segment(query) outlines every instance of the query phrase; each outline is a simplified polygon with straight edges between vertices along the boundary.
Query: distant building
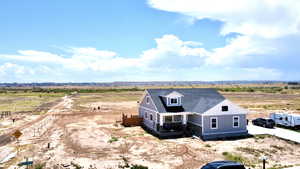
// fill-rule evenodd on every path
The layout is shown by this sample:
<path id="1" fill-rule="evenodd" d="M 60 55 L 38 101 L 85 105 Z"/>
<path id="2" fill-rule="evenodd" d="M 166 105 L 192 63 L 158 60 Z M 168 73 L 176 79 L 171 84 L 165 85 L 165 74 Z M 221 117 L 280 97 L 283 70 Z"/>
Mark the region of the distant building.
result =
<path id="1" fill-rule="evenodd" d="M 189 133 L 200 137 L 204 139 L 214 139 L 237 136 L 244 136 L 248 134 L 247 127 L 246 110 L 232 103 L 214 89 L 200 88 L 180 88 L 176 89 L 147 89 L 139 105 L 139 116 L 143 118 L 143 124 L 145 128 L 154 134 L 160 137 L 179 136 Z"/>
<path id="2" fill-rule="evenodd" d="M 287 85 L 289 86 L 286 86 L 290 89 L 300 89 L 300 82 L 288 82 Z"/>

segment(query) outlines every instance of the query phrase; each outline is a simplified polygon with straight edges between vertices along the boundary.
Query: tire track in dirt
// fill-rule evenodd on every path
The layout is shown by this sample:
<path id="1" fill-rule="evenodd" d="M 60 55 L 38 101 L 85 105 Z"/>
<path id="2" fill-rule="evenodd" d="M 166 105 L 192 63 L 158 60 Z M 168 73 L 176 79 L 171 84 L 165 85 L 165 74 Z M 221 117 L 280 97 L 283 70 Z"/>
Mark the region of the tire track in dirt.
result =
<path id="1" fill-rule="evenodd" d="M 21 131 L 29 127 L 34 125 L 34 124 L 39 122 L 46 118 L 47 116 L 51 115 L 55 115 L 55 112 L 59 112 L 64 106 L 66 104 L 66 100 L 70 98 L 66 97 L 63 97 L 61 102 L 60 102 L 49 110 L 47 113 L 42 115 L 36 119 L 32 121 L 28 122 L 21 126 L 11 129 L 5 133 L 0 136 L 0 146 L 4 146 L 16 140 L 12 134 L 16 131 L 18 130 Z"/>

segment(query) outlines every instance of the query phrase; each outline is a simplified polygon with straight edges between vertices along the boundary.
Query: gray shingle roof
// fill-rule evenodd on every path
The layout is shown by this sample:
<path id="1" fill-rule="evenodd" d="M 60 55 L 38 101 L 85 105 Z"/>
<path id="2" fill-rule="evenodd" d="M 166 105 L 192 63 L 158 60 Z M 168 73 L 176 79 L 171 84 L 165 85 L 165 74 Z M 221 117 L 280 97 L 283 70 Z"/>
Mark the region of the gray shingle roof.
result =
<path id="1" fill-rule="evenodd" d="M 147 89 L 147 90 L 151 97 L 158 110 L 160 113 L 175 112 L 183 112 L 181 111 L 188 112 L 192 112 L 203 113 L 225 100 L 225 97 L 218 93 L 216 89 L 206 88 L 174 88 L 172 89 Z M 183 95 L 182 100 L 182 106 L 176 108 L 167 107 L 164 103 L 162 97 L 167 95 L 173 92 L 174 91 L 175 91 Z"/>

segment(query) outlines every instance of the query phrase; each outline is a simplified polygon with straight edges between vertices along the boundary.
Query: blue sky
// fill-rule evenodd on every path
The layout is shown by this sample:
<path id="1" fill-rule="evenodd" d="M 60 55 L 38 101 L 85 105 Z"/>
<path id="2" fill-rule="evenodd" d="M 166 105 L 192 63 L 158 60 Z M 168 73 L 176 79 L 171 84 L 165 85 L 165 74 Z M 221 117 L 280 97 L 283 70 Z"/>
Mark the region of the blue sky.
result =
<path id="1" fill-rule="evenodd" d="M 85 82 L 174 80 L 200 80 L 204 81 L 215 80 L 299 80 L 298 55 L 300 51 L 297 46 L 300 39 L 300 2 L 295 0 L 284 1 L 278 0 L 271 2 L 267 0 L 230 0 L 222 1 L 219 8 L 214 5 L 216 0 L 207 1 L 203 0 L 114 0 L 104 1 L 94 0 L 82 1 L 60 0 L 28 0 L 24 1 L 14 0 L 2 0 L 0 6 L 0 82 Z"/>

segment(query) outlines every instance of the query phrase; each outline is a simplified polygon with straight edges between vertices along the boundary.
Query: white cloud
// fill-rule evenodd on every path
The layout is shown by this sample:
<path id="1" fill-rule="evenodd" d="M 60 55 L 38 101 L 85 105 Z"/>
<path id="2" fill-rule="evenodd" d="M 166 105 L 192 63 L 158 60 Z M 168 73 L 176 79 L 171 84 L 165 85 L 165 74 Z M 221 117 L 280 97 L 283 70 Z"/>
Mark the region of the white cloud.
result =
<path id="1" fill-rule="evenodd" d="M 144 51 L 142 54 L 139 62 L 142 63 L 145 67 L 152 68 L 162 67 L 165 68 L 176 68 L 193 67 L 197 67 L 202 65 L 209 52 L 203 48 L 199 47 L 202 44 L 198 42 L 187 41 L 183 41 L 174 35 L 164 35 L 163 37 L 155 39 L 157 47 Z"/>
<path id="2" fill-rule="evenodd" d="M 111 51 L 102 50 L 98 50 L 95 48 L 88 47 L 86 48 L 69 48 L 64 52 L 68 52 L 69 56 L 67 57 L 58 54 L 54 54 L 49 52 L 30 50 L 22 50 L 18 51 L 18 55 L 0 54 L 0 58 L 5 58 L 10 60 L 14 60 L 28 62 L 48 64 L 56 64 L 61 65 L 67 68 L 75 70 L 83 70 L 90 69 L 96 71 L 116 71 L 129 66 L 133 66 L 137 63 L 137 59 L 129 59 L 118 57 L 116 53 Z"/>
<path id="3" fill-rule="evenodd" d="M 18 69 L 19 65 L 10 64 L 0 67 L 0 75 L 6 67 L 14 67 L 15 72 L 25 72 L 25 70 L 31 70 L 40 78 L 44 81 L 67 81 L 73 79 L 69 81 L 99 81 L 96 77 L 102 77 L 100 81 L 123 80 L 240 80 L 261 80 L 265 79 L 272 80 L 281 78 L 283 74 L 281 71 L 267 66 L 255 64 L 264 54 L 276 51 L 273 47 L 263 40 L 246 36 L 242 36 L 229 40 L 227 45 L 223 47 L 210 50 L 203 48 L 201 43 L 192 41 L 184 41 L 174 35 L 165 35 L 155 40 L 156 47 L 143 51 L 139 57 L 133 58 L 129 58 L 118 56 L 118 54 L 112 51 L 98 50 L 94 48 L 69 48 L 64 51 L 65 55 L 52 53 L 41 51 L 25 50 L 16 55 L 0 55 L 0 58 L 4 57 L 10 61 L 16 62 L 21 61 L 25 66 Z M 37 68 L 32 68 L 25 63 L 38 64 Z M 249 66 L 248 62 L 255 63 Z M 30 78 L 26 76 L 22 79 Z"/>
<path id="4" fill-rule="evenodd" d="M 227 45 L 210 50 L 205 57 L 205 66 L 221 70 L 227 67 L 237 70 L 234 77 L 243 77 L 238 75 L 244 73 L 246 78 L 259 79 L 263 76 L 265 79 L 272 78 L 282 79 L 289 75 L 289 79 L 299 79 L 299 75 L 295 73 L 296 68 L 294 61 L 299 59 L 299 51 L 294 45 L 300 41 L 300 0 L 225 0 L 221 1 L 217 0 L 175 0 L 171 1 L 165 0 L 148 0 L 148 4 L 155 9 L 172 12 L 176 12 L 188 17 L 192 17 L 196 20 L 208 19 L 222 22 L 223 24 L 220 30 L 220 35 L 227 35 L 231 33 L 237 33 L 240 35 L 228 40 Z M 293 76 L 286 72 L 292 72 Z M 191 24 L 196 21 L 186 23 Z"/>
<path id="5" fill-rule="evenodd" d="M 200 47 L 202 43 L 190 41 L 183 41 L 174 35 L 164 35 L 163 37 L 155 39 L 157 47 L 144 51 L 139 58 L 127 58 L 118 56 L 115 52 L 111 51 L 99 50 L 90 47 L 84 48 L 78 48 L 72 47 L 65 50 L 70 55 L 67 57 L 57 54 L 42 51 L 26 50 L 18 51 L 19 55 L 0 55 L 0 57 L 15 60 L 48 64 L 58 64 L 68 69 L 81 71 L 89 69 L 95 71 L 108 71 L 115 72 L 121 70 L 136 68 L 143 69 L 156 69 L 157 67 L 174 68 L 195 66 L 199 66 L 204 63 L 204 58 L 209 54 L 205 49 Z"/>
<path id="6" fill-rule="evenodd" d="M 33 69 L 25 67 L 24 66 L 12 63 L 7 62 L 1 65 L 0 66 L 0 81 L 3 82 L 9 82 L 24 81 L 25 76 L 33 76 L 35 75 L 35 71 Z"/>
<path id="7" fill-rule="evenodd" d="M 209 56 L 206 60 L 206 63 L 210 65 L 239 65 L 246 62 L 252 62 L 255 60 L 255 56 L 259 55 L 260 57 L 264 57 L 265 54 L 274 53 L 276 52 L 276 48 L 275 48 L 267 43 L 264 39 L 256 38 L 249 36 L 239 36 L 235 38 L 230 40 L 229 40 L 227 45 L 223 47 L 213 49 L 213 50 Z"/>
<path id="8" fill-rule="evenodd" d="M 221 34 L 225 35 L 229 33 L 234 32 L 246 35 L 258 36 L 266 38 L 272 38 L 299 33 L 300 31 L 300 0 L 225 0 L 221 1 L 217 0 L 171 0 L 173 1 L 165 0 L 148 0 L 148 3 L 154 8 L 172 12 L 176 12 L 199 19 L 199 20 L 207 18 L 224 22 L 224 25 L 221 31 Z"/>
<path id="9" fill-rule="evenodd" d="M 283 74 L 282 73 L 282 72 L 276 69 L 260 67 L 256 67 L 254 68 L 245 68 L 241 69 L 246 72 L 245 73 L 247 76 L 247 78 L 257 80 L 264 80 L 261 78 L 268 78 L 268 80 L 277 80 L 281 78 Z"/>
<path id="10" fill-rule="evenodd" d="M 47 52 L 32 50 L 19 50 L 18 53 L 18 55 L 0 55 L 1 58 L 5 58 L 19 60 L 31 62 L 53 62 L 55 63 L 59 62 L 63 62 L 64 58 L 58 55 L 57 55 Z"/>
<path id="11" fill-rule="evenodd" d="M 118 55 L 116 53 L 112 51 L 102 50 L 98 50 L 95 48 L 88 47 L 84 48 L 75 48 L 73 47 L 68 50 L 69 52 L 74 53 L 74 56 L 72 57 L 76 57 L 79 58 L 89 56 L 89 58 L 87 59 L 93 60 L 91 59 L 106 58 L 112 58 Z"/>
<path id="12" fill-rule="evenodd" d="M 10 73 L 19 74 L 17 75 L 25 74 L 26 70 L 23 66 L 20 66 L 16 64 L 10 63 L 5 63 L 2 65 L 0 65 L 0 74 L 3 75 L 8 74 L 6 73 Z"/>

